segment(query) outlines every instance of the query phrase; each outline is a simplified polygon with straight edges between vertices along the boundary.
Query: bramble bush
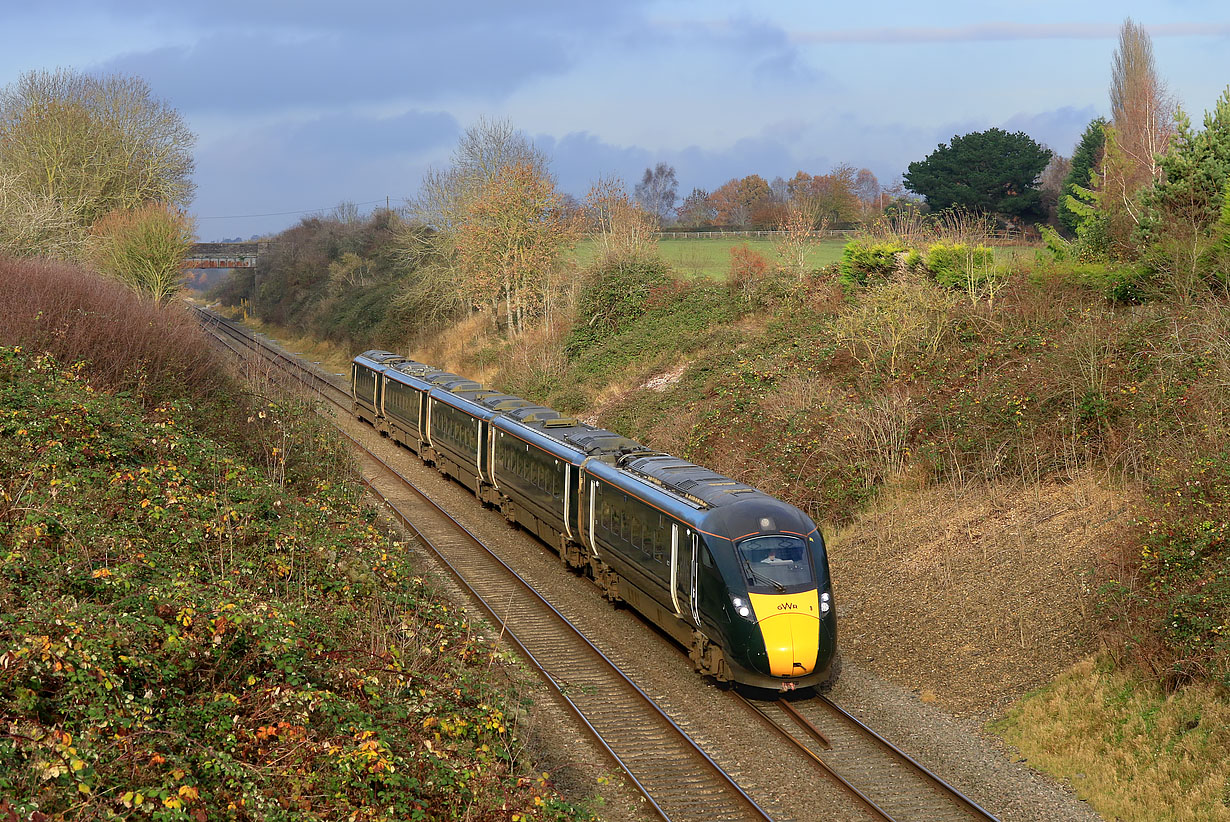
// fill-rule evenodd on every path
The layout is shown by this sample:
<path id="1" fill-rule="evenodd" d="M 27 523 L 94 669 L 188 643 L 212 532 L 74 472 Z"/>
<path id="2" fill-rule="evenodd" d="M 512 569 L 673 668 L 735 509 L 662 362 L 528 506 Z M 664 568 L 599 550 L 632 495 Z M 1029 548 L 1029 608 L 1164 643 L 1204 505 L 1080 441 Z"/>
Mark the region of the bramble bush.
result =
<path id="1" fill-rule="evenodd" d="M 635 321 L 644 314 L 649 300 L 658 292 L 671 284 L 671 278 L 664 263 L 660 259 L 649 257 L 628 257 L 617 259 L 588 273 L 579 293 L 576 314 L 577 319 L 566 343 L 566 351 L 571 355 L 579 354 Z"/>
<path id="2" fill-rule="evenodd" d="M 326 474 L 291 496 L 260 467 L 194 432 L 183 404 L 171 400 L 143 409 L 129 398 L 93 389 L 83 368 L 13 348 L 0 348 L 0 628 L 0 796 L 16 817 L 280 820 L 301 819 L 558 819 L 578 815 L 522 757 L 513 729 L 516 706 L 486 678 L 511 660 L 460 613 L 432 596 L 403 547 L 376 528 L 354 482 Z M 243 426 L 276 426 L 276 416 L 258 414 Z"/>
<path id="3" fill-rule="evenodd" d="M 1129 567 L 1126 579 L 1113 579 L 1103 587 L 1120 639 L 1129 654 L 1159 675 L 1169 687 L 1195 680 L 1213 681 L 1230 690 L 1230 452 L 1223 451 L 1176 460 L 1152 482 L 1150 497 L 1153 508 L 1143 520 L 1144 534 L 1136 567 Z"/>

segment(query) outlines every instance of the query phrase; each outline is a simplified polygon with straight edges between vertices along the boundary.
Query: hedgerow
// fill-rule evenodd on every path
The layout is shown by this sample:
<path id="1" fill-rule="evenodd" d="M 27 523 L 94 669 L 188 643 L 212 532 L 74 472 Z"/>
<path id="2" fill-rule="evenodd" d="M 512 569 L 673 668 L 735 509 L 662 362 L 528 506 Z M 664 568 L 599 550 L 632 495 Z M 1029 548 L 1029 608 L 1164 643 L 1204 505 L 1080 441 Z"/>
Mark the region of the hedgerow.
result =
<path id="1" fill-rule="evenodd" d="M 0 795 L 5 813 L 72 819 L 556 819 L 584 815 L 558 798 L 549 780 L 521 758 L 513 732 L 517 705 L 486 678 L 509 660 L 464 614 L 433 596 L 402 545 L 375 526 L 373 512 L 361 506 L 355 483 L 321 474 L 309 491 L 288 495 L 267 469 L 193 432 L 181 405 L 171 400 L 144 410 L 131 399 L 91 388 L 81 368 L 12 348 L 0 348 L 0 628 Z M 294 409 L 273 400 L 241 425 L 276 428 Z"/>

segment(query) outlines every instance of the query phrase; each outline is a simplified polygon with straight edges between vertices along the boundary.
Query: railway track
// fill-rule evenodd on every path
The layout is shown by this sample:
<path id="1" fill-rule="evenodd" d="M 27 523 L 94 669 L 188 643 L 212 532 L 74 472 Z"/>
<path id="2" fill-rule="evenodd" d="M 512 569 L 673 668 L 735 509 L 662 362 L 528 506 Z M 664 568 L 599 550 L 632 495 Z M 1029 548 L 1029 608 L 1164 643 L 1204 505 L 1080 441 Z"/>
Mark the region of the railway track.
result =
<path id="1" fill-rule="evenodd" d="M 438 506 L 401 473 L 343 430 L 361 452 L 368 485 L 443 563 L 476 600 L 622 768 L 658 814 L 667 819 L 771 819 L 769 807 L 779 818 L 871 819 L 892 822 L 958 822 L 997 819 L 824 696 L 800 700 L 754 701 L 732 690 L 729 694 L 791 749 L 791 781 L 811 774 L 840 787 L 841 800 L 799 813 L 788 801 L 765 791 L 765 781 L 752 774 L 728 773 L 694 738 L 703 738 L 704 729 L 692 727 L 692 736 L 568 621 L 560 612 L 453 517 Z M 238 356 L 264 358 L 349 418 L 349 390 L 296 358 L 254 338 L 250 331 L 197 308 L 204 325 Z"/>
<path id="2" fill-rule="evenodd" d="M 816 766 L 841 785 L 878 819 L 888 822 L 997 822 L 997 818 L 823 694 L 807 699 L 779 699 L 775 701 L 754 701 L 736 693 L 736 698 L 758 714 L 783 738 L 807 751 Z"/>
<path id="3" fill-rule="evenodd" d="M 765 820 L 773 819 L 647 695 L 542 596 L 467 529 L 360 442 L 350 438 L 362 451 L 367 484 L 450 570 L 537 671 L 558 692 L 664 819 Z M 209 319 L 209 330 L 226 336 L 228 347 L 237 352 L 252 353 L 257 343 L 229 323 Z M 321 375 L 313 374 L 301 381 L 334 403 L 345 397 L 344 411 L 348 412 L 348 396 Z M 279 352 L 256 353 L 282 360 L 290 360 Z"/>

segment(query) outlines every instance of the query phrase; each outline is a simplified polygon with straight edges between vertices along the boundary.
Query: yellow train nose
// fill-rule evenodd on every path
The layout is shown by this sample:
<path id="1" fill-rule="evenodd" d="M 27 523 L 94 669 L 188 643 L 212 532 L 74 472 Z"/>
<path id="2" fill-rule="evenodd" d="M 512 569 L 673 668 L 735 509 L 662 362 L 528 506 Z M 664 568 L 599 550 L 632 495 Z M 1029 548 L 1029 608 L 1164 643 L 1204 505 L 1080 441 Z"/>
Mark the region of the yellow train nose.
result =
<path id="1" fill-rule="evenodd" d="M 768 658 L 771 675 L 786 677 L 807 675 L 813 671 L 819 651 L 819 611 L 817 593 L 814 589 L 801 594 L 783 595 L 748 595 L 757 615 Z"/>

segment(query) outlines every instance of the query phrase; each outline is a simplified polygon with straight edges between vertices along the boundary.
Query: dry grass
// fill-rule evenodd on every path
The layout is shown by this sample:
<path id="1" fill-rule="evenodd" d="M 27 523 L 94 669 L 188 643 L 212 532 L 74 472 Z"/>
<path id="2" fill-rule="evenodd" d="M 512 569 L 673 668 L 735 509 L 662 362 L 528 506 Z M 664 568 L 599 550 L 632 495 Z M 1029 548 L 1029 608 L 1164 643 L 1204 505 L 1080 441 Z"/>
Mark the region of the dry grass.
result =
<path id="1" fill-rule="evenodd" d="M 251 316 L 244 322 L 247 326 L 277 342 L 285 350 L 302 355 L 305 359 L 319 364 L 322 369 L 329 373 L 348 375 L 352 358 L 360 352 L 347 349 L 336 343 L 298 334 L 290 329 L 263 322 Z"/>
<path id="2" fill-rule="evenodd" d="M 830 532 L 830 558 L 843 625 L 843 653 L 914 691 L 933 690 L 941 704 L 958 715 L 988 715 L 1024 691 L 1040 685 L 1091 650 L 1095 641 L 1094 598 L 1089 574 L 1098 560 L 1097 546 L 1113 545 L 1129 537 L 1132 527 L 1126 491 L 1103 488 L 1087 473 L 1070 483 L 1049 482 L 1031 487 L 1013 485 L 916 488 L 902 482 L 884 492 L 874 506 L 841 531 Z"/>
<path id="3" fill-rule="evenodd" d="M 993 728 L 1025 755 L 1032 765 L 1062 777 L 1105 818 L 1134 822 L 1207 822 L 1230 819 L 1230 704 L 1209 687 L 1187 687 L 1171 695 L 1087 658 L 1072 666 L 1045 688 L 1027 697 Z"/>

